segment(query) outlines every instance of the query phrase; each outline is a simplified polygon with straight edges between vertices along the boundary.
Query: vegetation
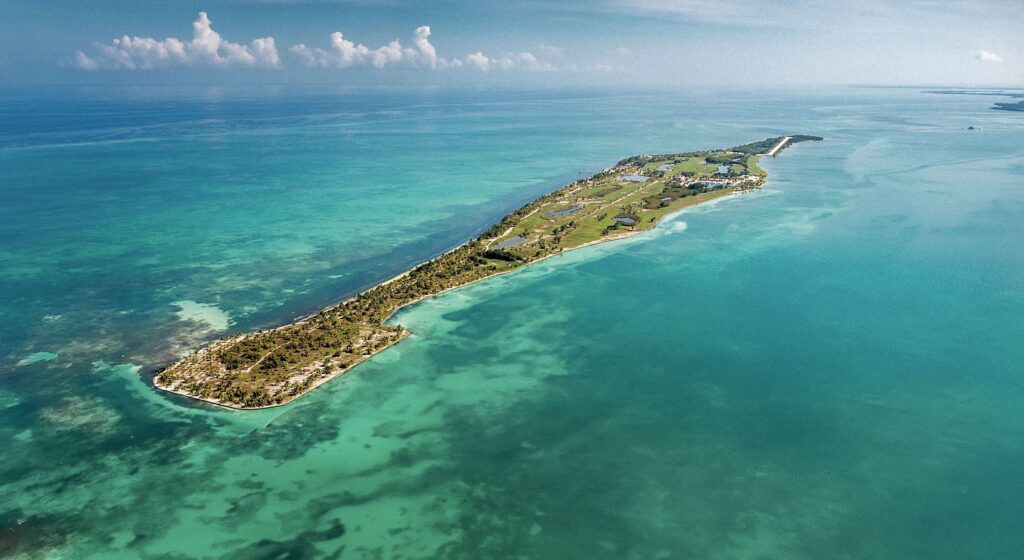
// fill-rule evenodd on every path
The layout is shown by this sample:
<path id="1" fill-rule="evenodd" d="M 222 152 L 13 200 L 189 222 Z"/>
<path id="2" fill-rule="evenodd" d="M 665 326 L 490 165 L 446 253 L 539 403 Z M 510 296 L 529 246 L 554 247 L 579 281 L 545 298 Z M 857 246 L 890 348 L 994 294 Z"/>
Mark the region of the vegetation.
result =
<path id="1" fill-rule="evenodd" d="M 1024 101 L 1019 101 L 1014 103 L 1004 102 L 995 103 L 995 104 L 992 108 L 997 110 L 1018 111 L 1024 111 Z"/>
<path id="2" fill-rule="evenodd" d="M 654 226 L 661 217 L 690 205 L 735 192 L 760 187 L 766 173 L 757 166 L 757 155 L 771 149 L 782 138 L 774 138 L 728 150 L 631 157 L 587 179 L 577 181 L 524 205 L 490 227 L 484 234 L 387 282 L 378 285 L 342 303 L 303 320 L 271 330 L 227 336 L 159 372 L 154 384 L 161 389 L 235 408 L 254 408 L 283 404 L 397 342 L 409 334 L 403 327 L 384 324 L 400 308 L 430 296 L 517 268 L 568 249 L 634 234 Z M 621 181 L 622 176 L 645 171 L 649 178 L 642 182 Z M 496 248 L 501 242 L 515 236 L 523 237 L 523 242 L 512 247 Z M 573 213 L 544 217 L 548 213 L 582 205 Z M 725 177 L 715 177 L 719 164 L 730 166 Z M 794 136 L 792 142 L 819 138 Z M 659 166 L 668 167 L 669 171 L 656 171 Z"/>

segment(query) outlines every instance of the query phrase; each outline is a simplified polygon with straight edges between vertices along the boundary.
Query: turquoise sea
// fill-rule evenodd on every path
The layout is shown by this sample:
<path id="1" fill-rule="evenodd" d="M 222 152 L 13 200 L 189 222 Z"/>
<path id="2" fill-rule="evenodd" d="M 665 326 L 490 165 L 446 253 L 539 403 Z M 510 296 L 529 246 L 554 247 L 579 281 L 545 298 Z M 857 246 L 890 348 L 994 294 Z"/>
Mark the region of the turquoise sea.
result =
<path id="1" fill-rule="evenodd" d="M 882 88 L 752 91 L 411 91 L 403 93 L 275 89 L 94 88 L 53 91 L 0 90 L 0 558 L 190 558 L 873 559 L 1003 559 L 1020 557 L 1024 542 L 1024 117 L 988 109 L 997 99 Z M 629 155 L 731 146 L 787 133 L 821 134 L 825 142 L 799 144 L 763 165 L 772 174 L 764 190 L 691 209 L 638 237 L 581 250 L 414 305 L 394 317 L 415 336 L 290 405 L 266 411 L 228 412 L 157 393 L 148 385 L 152 370 L 204 341 L 235 331 L 279 324 L 328 304 L 468 239 L 520 203 Z"/>

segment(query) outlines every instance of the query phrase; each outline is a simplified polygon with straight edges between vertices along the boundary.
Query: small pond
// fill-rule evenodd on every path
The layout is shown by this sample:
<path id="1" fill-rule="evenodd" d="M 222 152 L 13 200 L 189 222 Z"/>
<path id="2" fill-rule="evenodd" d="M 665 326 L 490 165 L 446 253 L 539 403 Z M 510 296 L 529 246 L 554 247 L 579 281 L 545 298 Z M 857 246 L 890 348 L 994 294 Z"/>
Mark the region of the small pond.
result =
<path id="1" fill-rule="evenodd" d="M 493 246 L 494 249 L 505 249 L 519 245 L 527 240 L 521 236 L 515 236 L 504 240 Z"/>
<path id="2" fill-rule="evenodd" d="M 569 214 L 585 207 L 581 204 L 577 204 L 572 207 L 564 210 L 546 213 L 541 216 L 547 218 Z"/>

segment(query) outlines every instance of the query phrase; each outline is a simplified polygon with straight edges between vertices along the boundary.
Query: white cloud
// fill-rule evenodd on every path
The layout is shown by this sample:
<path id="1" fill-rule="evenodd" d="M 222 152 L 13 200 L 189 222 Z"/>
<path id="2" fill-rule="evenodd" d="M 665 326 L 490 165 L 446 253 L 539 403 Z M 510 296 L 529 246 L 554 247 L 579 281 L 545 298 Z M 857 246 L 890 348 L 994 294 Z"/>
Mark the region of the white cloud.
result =
<path id="1" fill-rule="evenodd" d="M 599 0 L 570 4 L 578 11 L 581 4 L 592 10 L 615 13 L 627 13 L 634 16 L 670 17 L 697 22 L 719 24 L 735 28 L 758 28 L 773 27 L 791 29 L 816 29 L 830 32 L 839 29 L 862 29 L 877 32 L 880 27 L 898 25 L 901 32 L 909 28 L 923 28 L 930 34 L 943 31 L 929 28 L 935 25 L 951 25 L 963 30 L 966 24 L 986 24 L 982 29 L 991 29 L 995 13 L 1003 21 L 1018 22 L 1024 15 L 1024 3 L 1019 1 L 997 0 L 794 0 L 770 3 L 770 9 L 765 9 L 766 3 L 762 0 L 720 0 L 710 3 L 706 0 Z"/>
<path id="2" fill-rule="evenodd" d="M 383 68 L 389 64 L 403 63 L 423 66 L 431 69 L 463 66 L 461 61 L 457 59 L 449 60 L 438 56 L 435 48 L 429 41 L 431 31 L 429 26 L 421 26 L 415 30 L 413 41 L 414 48 L 403 47 L 397 39 L 384 46 L 374 49 L 346 40 L 341 32 L 333 32 L 330 37 L 330 47 L 325 49 L 298 44 L 291 47 L 290 51 L 301 59 L 309 66 L 344 69 L 353 67 L 370 65 L 376 68 Z"/>
<path id="3" fill-rule="evenodd" d="M 96 44 L 92 56 L 77 50 L 72 63 L 77 67 L 85 70 L 106 69 L 148 69 L 179 65 L 188 65 L 222 67 L 234 66 L 275 68 L 280 66 L 280 60 L 273 37 L 258 38 L 246 45 L 229 42 L 213 29 L 206 12 L 200 12 L 197 19 L 193 24 L 193 39 L 187 42 L 174 38 L 159 40 L 147 37 L 131 37 L 127 35 L 112 40 L 110 44 Z"/>
<path id="4" fill-rule="evenodd" d="M 345 39 L 341 32 L 331 33 L 330 46 L 326 49 L 298 44 L 289 49 L 308 66 L 343 69 L 361 66 L 380 68 L 398 63 L 430 69 L 447 69 L 467 66 L 482 71 L 488 71 L 493 69 L 547 71 L 556 69 L 551 63 L 542 60 L 530 52 L 509 53 L 495 57 L 489 57 L 480 51 L 467 55 L 464 59 L 440 57 L 430 40 L 431 30 L 429 26 L 421 26 L 415 30 L 412 41 L 413 47 L 403 47 L 397 39 L 387 45 L 374 49 Z M 552 47 L 544 47 L 545 52 L 553 53 L 557 50 Z"/>
<path id="5" fill-rule="evenodd" d="M 383 68 L 387 63 L 400 61 L 403 55 L 401 46 L 399 42 L 396 40 L 374 52 L 371 58 L 371 64 L 378 68 Z"/>
<path id="6" fill-rule="evenodd" d="M 748 19 L 755 20 L 768 16 L 762 4 L 759 0 L 721 0 L 712 6 L 705 0 L 610 0 L 608 5 L 612 10 L 639 13 L 667 14 L 695 20 L 728 23 L 741 22 Z M 749 18 L 750 14 L 758 14 L 758 18 Z M 804 0 L 798 1 L 802 4 Z"/>
<path id="7" fill-rule="evenodd" d="M 76 51 L 74 59 L 72 63 L 76 67 L 85 70 L 94 70 L 98 68 L 98 63 L 83 52 L 79 50 L 80 51 Z"/>
<path id="8" fill-rule="evenodd" d="M 573 63 L 561 67 L 560 69 L 570 72 L 603 73 L 614 72 L 612 71 L 622 72 L 626 70 L 624 67 L 603 63 L 594 63 L 581 65 Z"/>
<path id="9" fill-rule="evenodd" d="M 326 51 L 318 48 L 310 49 L 303 44 L 294 45 L 290 50 L 301 58 L 308 64 L 329 67 L 347 68 L 359 63 L 365 62 L 369 59 L 370 51 L 366 46 L 356 44 L 344 38 L 342 32 L 333 32 L 330 37 L 330 49 Z M 382 66 L 388 57 L 385 53 L 392 52 L 389 48 L 378 57 L 374 57 Z M 397 57 L 401 57 L 400 49 Z"/>
<path id="10" fill-rule="evenodd" d="M 416 29 L 415 37 L 416 35 L 415 43 L 423 60 L 426 65 L 433 69 L 437 66 L 437 56 L 435 48 L 430 43 L 428 39 L 431 33 L 429 26 L 422 26 Z"/>
<path id="11" fill-rule="evenodd" d="M 1003 62 L 1003 58 L 999 55 L 995 53 L 989 51 L 983 50 L 979 50 L 974 56 L 978 61 L 985 62 L 991 62 L 998 63 Z"/>
<path id="12" fill-rule="evenodd" d="M 466 57 L 466 63 L 482 71 L 488 71 L 490 68 L 490 58 L 483 54 L 483 53 L 479 51 Z"/>
<path id="13" fill-rule="evenodd" d="M 519 52 L 521 53 L 508 54 L 498 58 L 497 64 L 503 68 L 514 68 L 532 71 L 551 71 L 556 69 L 551 63 L 540 60 L 530 52 Z"/>
<path id="14" fill-rule="evenodd" d="M 487 71 L 492 69 L 538 71 L 550 71 L 557 70 L 555 66 L 549 62 L 538 59 L 532 52 L 507 53 L 496 57 L 489 57 L 479 52 L 466 56 L 466 63 L 482 71 Z"/>
<path id="15" fill-rule="evenodd" d="M 110 69 L 150 69 L 177 66 L 239 67 L 264 67 L 277 68 L 282 65 L 273 37 L 258 38 L 246 45 L 229 42 L 213 29 L 206 12 L 200 12 L 193 24 L 193 37 L 188 42 L 172 37 L 161 40 L 149 37 L 125 36 L 113 39 L 109 44 L 96 44 L 91 51 L 76 51 L 70 62 L 75 67 L 85 70 Z M 549 71 L 557 68 L 545 59 L 562 57 L 562 49 L 545 45 L 537 47 L 541 57 L 527 51 L 508 53 L 493 57 L 478 51 L 463 58 L 442 58 L 430 40 L 432 32 L 428 25 L 416 28 L 411 39 L 411 46 L 406 47 L 397 39 L 377 48 L 371 48 L 348 39 L 340 31 L 331 33 L 327 48 L 311 47 L 301 43 L 290 47 L 289 51 L 307 66 L 337 69 L 360 67 L 382 68 L 398 65 L 436 70 L 460 68 L 466 66 L 482 71 L 501 70 Z"/>
<path id="16" fill-rule="evenodd" d="M 548 45 L 542 43 L 538 45 L 537 50 L 547 56 L 555 58 L 561 58 L 563 55 L 563 50 L 559 47 Z"/>

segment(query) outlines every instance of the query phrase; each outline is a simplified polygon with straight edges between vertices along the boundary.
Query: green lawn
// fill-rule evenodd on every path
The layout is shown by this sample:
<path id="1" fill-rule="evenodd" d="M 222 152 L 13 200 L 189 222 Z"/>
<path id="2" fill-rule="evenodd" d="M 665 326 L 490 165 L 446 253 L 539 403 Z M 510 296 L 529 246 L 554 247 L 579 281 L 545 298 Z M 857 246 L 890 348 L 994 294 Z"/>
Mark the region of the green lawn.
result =
<path id="1" fill-rule="evenodd" d="M 670 173 L 672 175 L 677 175 L 685 173 L 693 175 L 710 175 L 717 171 L 718 166 L 715 164 L 708 163 L 701 157 L 689 157 L 679 164 L 673 166 Z"/>
<path id="2" fill-rule="evenodd" d="M 767 172 L 760 168 L 758 164 L 761 156 L 750 156 L 746 161 L 746 165 L 749 173 L 755 175 L 765 177 L 767 176 Z"/>

